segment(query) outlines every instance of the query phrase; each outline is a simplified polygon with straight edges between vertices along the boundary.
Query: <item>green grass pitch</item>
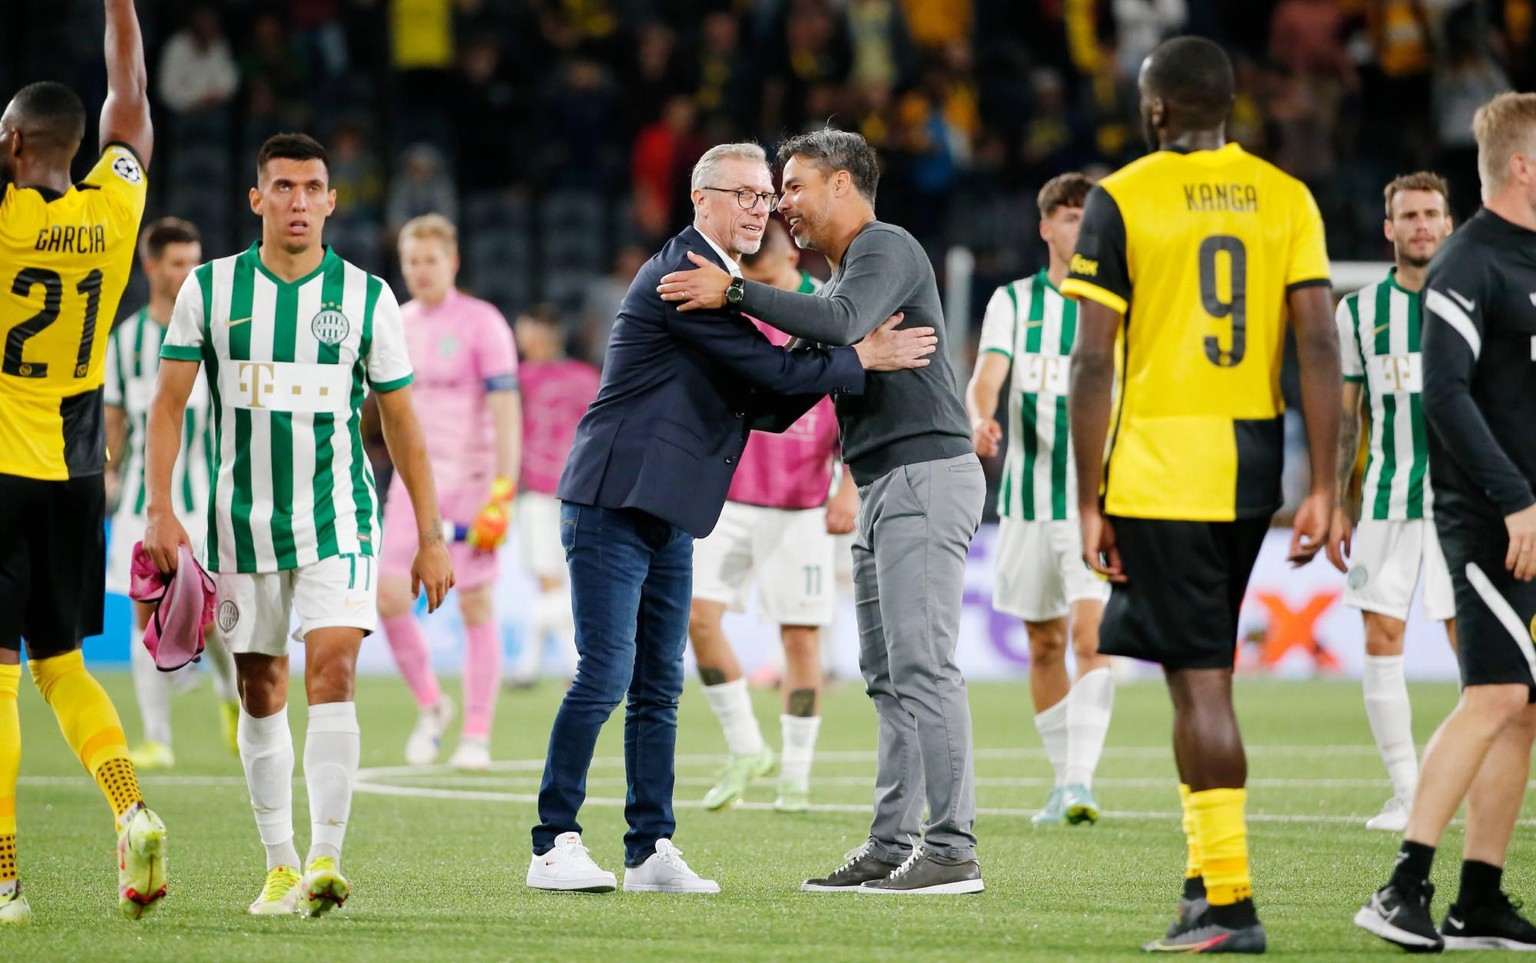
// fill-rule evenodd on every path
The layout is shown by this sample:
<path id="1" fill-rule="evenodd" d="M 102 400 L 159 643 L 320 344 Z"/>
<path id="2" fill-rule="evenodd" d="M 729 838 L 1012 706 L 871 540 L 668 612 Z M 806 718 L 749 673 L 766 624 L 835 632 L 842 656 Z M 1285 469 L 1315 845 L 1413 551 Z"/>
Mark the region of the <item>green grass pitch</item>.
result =
<path id="1" fill-rule="evenodd" d="M 144 776 L 146 795 L 170 827 L 170 894 L 158 912 L 136 925 L 117 917 L 109 815 L 100 794 L 68 751 L 49 712 L 29 685 L 21 698 L 24 745 L 19 807 L 21 874 L 36 917 L 28 930 L 0 931 L 0 960 L 267 961 L 571 959 L 575 960 L 1129 959 L 1167 924 L 1184 860 L 1168 736 L 1170 711 L 1160 682 L 1122 685 L 1097 786 L 1106 815 L 1097 827 L 1032 830 L 1027 819 L 1050 787 L 1023 683 L 973 685 L 980 854 L 988 890 L 979 896 L 892 898 L 798 893 L 801 878 L 831 869 L 866 833 L 873 767 L 874 714 L 859 686 L 845 683 L 828 694 L 812 786 L 816 813 L 775 815 L 771 780 L 755 785 L 747 804 L 720 815 L 697 809 L 724 746 L 696 687 L 684 696 L 679 743 L 677 842 L 694 868 L 722 883 L 720 896 L 546 894 L 523 887 L 541 758 L 560 687 L 502 696 L 493 745 L 499 768 L 486 775 L 400 768 L 402 746 L 416 713 L 401 682 L 370 677 L 359 686 L 364 772 L 352 815 L 344 866 L 355 888 L 347 907 L 322 919 L 247 917 L 265 869 L 238 763 L 221 745 L 208 686 L 175 700 L 178 769 Z M 1397 951 L 1352 927 L 1349 917 L 1388 871 L 1397 839 L 1360 828 L 1390 792 L 1353 683 L 1239 681 L 1237 696 L 1250 754 L 1250 821 L 1256 897 L 1275 952 L 1289 959 L 1335 960 L 1396 955 Z M 590 783 L 584 837 L 602 866 L 621 870 L 621 710 L 605 731 Z M 1422 743 L 1455 699 L 1454 686 L 1415 686 L 1416 726 Z M 1506 888 L 1517 896 L 1534 894 L 1530 826 L 1523 822 L 1512 850 Z M 1453 828 L 1437 870 L 1437 915 L 1454 899 L 1461 834 Z M 103 674 L 132 734 L 138 726 L 127 675 Z M 758 691 L 756 705 L 770 742 L 777 744 L 776 695 Z M 300 853 L 309 835 L 302 784 L 294 787 Z M 295 734 L 304 733 L 303 708 L 290 716 Z"/>

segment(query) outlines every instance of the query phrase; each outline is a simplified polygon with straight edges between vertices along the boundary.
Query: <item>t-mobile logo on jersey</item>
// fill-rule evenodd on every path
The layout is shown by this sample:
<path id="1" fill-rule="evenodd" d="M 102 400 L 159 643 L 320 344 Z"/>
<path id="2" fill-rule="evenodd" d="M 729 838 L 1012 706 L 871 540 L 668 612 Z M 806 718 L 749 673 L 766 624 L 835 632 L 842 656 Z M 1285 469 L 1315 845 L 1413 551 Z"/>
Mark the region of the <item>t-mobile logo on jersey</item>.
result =
<path id="1" fill-rule="evenodd" d="M 285 362 L 240 361 L 223 379 L 222 390 L 236 407 L 300 413 L 341 412 L 345 410 L 352 387 L 350 383 L 351 371 L 347 366 Z"/>
<path id="2" fill-rule="evenodd" d="M 270 363 L 240 362 L 239 367 L 240 380 L 239 387 L 242 392 L 249 392 L 249 406 L 253 408 L 263 408 L 262 393 L 270 395 L 274 390 L 272 379 L 274 366 Z"/>

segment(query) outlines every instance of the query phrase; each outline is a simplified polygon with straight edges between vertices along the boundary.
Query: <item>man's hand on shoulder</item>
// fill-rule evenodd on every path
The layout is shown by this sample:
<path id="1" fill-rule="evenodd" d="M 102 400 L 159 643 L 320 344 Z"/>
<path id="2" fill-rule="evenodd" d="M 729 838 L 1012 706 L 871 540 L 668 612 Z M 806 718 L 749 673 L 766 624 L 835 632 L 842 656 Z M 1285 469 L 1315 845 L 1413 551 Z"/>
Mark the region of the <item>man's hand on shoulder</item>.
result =
<path id="1" fill-rule="evenodd" d="M 663 301 L 674 303 L 681 312 L 699 309 L 718 309 L 726 305 L 726 291 L 732 280 L 732 275 L 707 258 L 690 250 L 687 255 L 696 268 L 689 270 L 671 272 L 662 278 L 657 289 Z"/>
<path id="2" fill-rule="evenodd" d="M 928 358 L 936 349 L 938 340 L 933 327 L 922 326 L 897 330 L 905 314 L 897 313 L 886 320 L 854 347 L 863 368 L 872 371 L 891 371 L 928 366 Z"/>

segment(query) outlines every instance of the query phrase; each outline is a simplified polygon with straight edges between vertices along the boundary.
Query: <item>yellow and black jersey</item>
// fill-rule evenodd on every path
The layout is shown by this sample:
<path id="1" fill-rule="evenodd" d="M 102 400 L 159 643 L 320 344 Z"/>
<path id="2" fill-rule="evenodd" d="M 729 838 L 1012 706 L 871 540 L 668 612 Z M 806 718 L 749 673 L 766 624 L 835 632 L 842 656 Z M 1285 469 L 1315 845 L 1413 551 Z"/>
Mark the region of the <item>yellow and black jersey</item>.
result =
<path id="1" fill-rule="evenodd" d="M 1078 245 L 1061 291 L 1068 296 L 1098 302 L 1121 314 L 1121 395 L 1105 473 L 1105 509 L 1111 515 L 1198 521 L 1223 521 L 1270 514 L 1279 506 L 1283 440 L 1280 376 L 1288 292 L 1297 286 L 1329 284 L 1324 231 L 1317 207 L 1305 185 L 1231 143 L 1215 151 L 1154 152 L 1103 179 L 1088 197 Z"/>
<path id="2" fill-rule="evenodd" d="M 132 266 L 147 190 L 145 170 L 128 146 L 110 144 L 85 179 L 62 194 L 8 184 L 0 201 L 0 348 L 0 473 L 54 481 L 102 472 L 105 452 L 100 405 L 107 337 Z"/>

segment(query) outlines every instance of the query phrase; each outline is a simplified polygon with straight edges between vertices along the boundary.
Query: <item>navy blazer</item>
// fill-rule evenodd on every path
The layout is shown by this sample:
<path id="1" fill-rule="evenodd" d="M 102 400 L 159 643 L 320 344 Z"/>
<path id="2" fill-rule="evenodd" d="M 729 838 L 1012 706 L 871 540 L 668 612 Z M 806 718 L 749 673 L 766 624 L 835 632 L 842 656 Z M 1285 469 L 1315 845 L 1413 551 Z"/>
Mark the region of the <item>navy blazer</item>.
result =
<path id="1" fill-rule="evenodd" d="M 612 329 L 598 395 L 581 420 L 556 493 L 561 500 L 577 504 L 641 510 L 702 538 L 714 528 L 751 427 L 771 426 L 781 431 L 816 398 L 832 392 L 863 394 L 864 372 L 853 348 L 785 350 L 770 343 L 744 315 L 733 309 L 678 311 L 674 304 L 662 301 L 656 289 L 664 274 L 693 267 L 686 254 L 691 250 L 725 267 L 704 237 L 691 226 L 674 237 L 640 270 L 625 296 Z"/>

